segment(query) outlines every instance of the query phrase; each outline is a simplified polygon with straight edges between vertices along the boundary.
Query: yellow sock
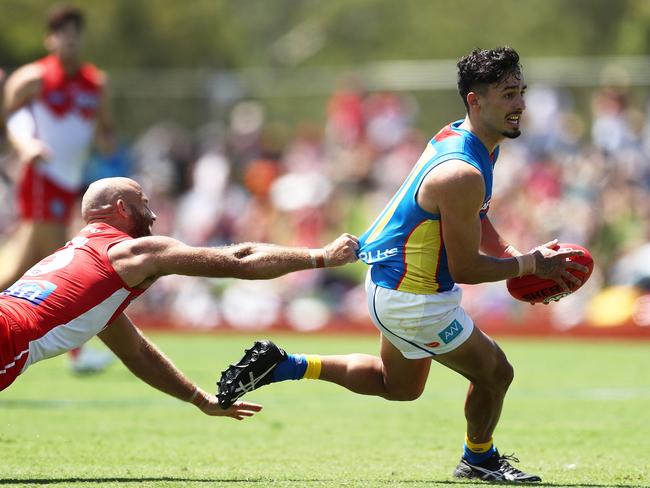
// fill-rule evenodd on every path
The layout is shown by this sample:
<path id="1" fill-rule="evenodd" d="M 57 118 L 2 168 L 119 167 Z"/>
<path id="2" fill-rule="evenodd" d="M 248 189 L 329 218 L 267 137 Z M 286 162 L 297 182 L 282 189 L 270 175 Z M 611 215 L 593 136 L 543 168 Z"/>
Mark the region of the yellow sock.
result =
<path id="1" fill-rule="evenodd" d="M 322 364 L 321 357 L 316 355 L 305 355 L 307 362 L 307 368 L 303 377 L 309 379 L 319 379 L 321 371 Z"/>
<path id="2" fill-rule="evenodd" d="M 473 443 L 466 434 L 465 444 L 470 451 L 477 453 L 484 453 L 488 451 L 492 447 L 493 443 L 493 438 L 491 437 L 488 441 L 481 443 Z"/>

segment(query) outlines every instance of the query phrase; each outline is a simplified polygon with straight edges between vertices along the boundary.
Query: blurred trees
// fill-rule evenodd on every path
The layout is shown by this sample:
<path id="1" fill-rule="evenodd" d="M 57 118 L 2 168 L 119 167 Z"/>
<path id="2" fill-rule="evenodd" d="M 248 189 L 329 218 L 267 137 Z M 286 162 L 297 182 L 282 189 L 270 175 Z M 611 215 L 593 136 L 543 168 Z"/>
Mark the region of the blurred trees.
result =
<path id="1" fill-rule="evenodd" d="M 88 17 L 87 55 L 94 61 L 108 68 L 139 67 L 228 68 L 283 65 L 336 65 L 385 60 L 404 59 L 455 58 L 476 46 L 487 47 L 508 43 L 527 56 L 646 54 L 650 47 L 650 3 L 645 0 L 503 0 L 492 2 L 480 0 L 95 0 L 76 2 L 86 10 Z M 42 54 L 43 16 L 53 2 L 44 0 L 3 0 L 0 7 L 0 65 L 8 67 L 19 65 Z"/>
<path id="2" fill-rule="evenodd" d="M 524 65 L 532 57 L 646 55 L 650 50 L 650 1 L 640 0 L 387 0 L 71 0 L 87 12 L 86 58 L 110 72 L 120 126 L 130 136 L 155 120 L 169 117 L 185 125 L 197 125 L 210 118 L 224 119 L 230 103 L 240 97 L 265 97 L 270 116 L 292 123 L 304 118 L 319 118 L 324 114 L 326 93 L 334 89 L 337 78 L 348 70 L 383 61 L 444 59 L 452 61 L 475 47 L 513 46 L 521 53 Z M 0 67 L 9 70 L 45 54 L 42 43 L 46 10 L 55 2 L 48 0 L 1 0 L 0 5 Z M 454 94 L 436 89 L 416 94 L 423 106 L 435 107 L 435 114 L 422 112 L 419 117 L 429 131 L 462 109 Z M 261 95 L 263 87 L 280 88 L 277 93 Z"/>

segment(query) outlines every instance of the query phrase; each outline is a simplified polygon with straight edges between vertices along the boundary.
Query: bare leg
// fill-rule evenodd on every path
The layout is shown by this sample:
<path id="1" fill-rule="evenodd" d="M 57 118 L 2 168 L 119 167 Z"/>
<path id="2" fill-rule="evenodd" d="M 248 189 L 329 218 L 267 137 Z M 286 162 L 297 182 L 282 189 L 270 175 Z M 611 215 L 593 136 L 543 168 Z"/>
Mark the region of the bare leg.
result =
<path id="1" fill-rule="evenodd" d="M 13 236 L 5 243 L 0 252 L 0 289 L 4 290 L 16 281 L 30 267 L 64 244 L 66 239 L 66 227 L 60 224 L 45 222 L 24 221 L 19 227 Z"/>
<path id="2" fill-rule="evenodd" d="M 465 414 L 467 422 L 467 434 L 470 440 L 475 443 L 483 443 L 489 441 L 500 417 L 504 398 L 508 388 L 513 378 L 513 368 L 508 362 L 504 353 L 494 341 L 476 327 L 468 340 L 458 348 L 448 353 L 433 358 L 438 362 L 461 374 L 470 381 L 465 407 Z"/>
<path id="3" fill-rule="evenodd" d="M 4 244 L 0 252 L 0 287 L 3 291 L 16 281 L 36 260 L 36 245 L 34 237 L 35 229 L 31 222 L 21 223 L 15 232 Z"/>
<path id="4" fill-rule="evenodd" d="M 431 359 L 424 359 L 412 360 L 404 358 L 400 352 L 386 339 L 382 335 L 381 340 L 381 353 L 380 357 L 365 354 L 355 354 L 335 356 L 321 356 L 322 363 L 320 379 L 338 384 L 356 393 L 379 396 L 389 400 L 404 401 L 414 400 L 420 396 L 424 388 L 431 364 Z"/>

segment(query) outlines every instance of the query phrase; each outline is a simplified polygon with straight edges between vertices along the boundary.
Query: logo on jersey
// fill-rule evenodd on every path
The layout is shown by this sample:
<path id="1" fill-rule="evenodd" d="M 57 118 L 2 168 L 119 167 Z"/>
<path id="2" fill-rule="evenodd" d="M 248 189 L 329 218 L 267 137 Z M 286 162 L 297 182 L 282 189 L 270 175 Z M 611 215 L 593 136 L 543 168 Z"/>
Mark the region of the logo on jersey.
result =
<path id="1" fill-rule="evenodd" d="M 30 302 L 33 306 L 38 306 L 58 287 L 54 284 L 44 280 L 19 280 L 1 294 L 3 295 L 26 300 Z"/>
<path id="2" fill-rule="evenodd" d="M 31 277 L 40 276 L 65 267 L 73 260 L 75 249 L 84 245 L 89 240 L 84 237 L 78 236 L 68 243 L 66 247 L 45 258 L 28 270 L 24 275 Z"/>
<path id="3" fill-rule="evenodd" d="M 67 98 L 65 93 L 59 90 L 55 90 L 50 92 L 47 96 L 47 100 L 51 105 L 56 106 L 63 106 L 67 102 Z"/>
<path id="4" fill-rule="evenodd" d="M 92 93 L 80 92 L 76 96 L 75 101 L 78 108 L 82 110 L 92 110 L 97 109 L 98 105 L 98 96 Z"/>
<path id="5" fill-rule="evenodd" d="M 391 249 L 379 250 L 381 249 L 359 252 L 358 255 L 359 259 L 368 264 L 369 264 L 387 259 L 398 254 L 399 251 L 398 248 L 389 248 Z"/>
<path id="6" fill-rule="evenodd" d="M 33 277 L 42 275 L 62 268 L 68 265 L 72 260 L 74 256 L 74 248 L 65 248 L 45 258 L 28 270 L 24 275 L 25 276 Z"/>
<path id="7" fill-rule="evenodd" d="M 491 198 L 488 198 L 483 204 L 480 210 L 480 212 L 487 212 L 489 209 L 491 201 Z"/>
<path id="8" fill-rule="evenodd" d="M 463 331 L 462 325 L 455 319 L 451 324 L 444 329 L 438 334 L 441 339 L 445 344 L 449 344 L 453 340 Z"/>

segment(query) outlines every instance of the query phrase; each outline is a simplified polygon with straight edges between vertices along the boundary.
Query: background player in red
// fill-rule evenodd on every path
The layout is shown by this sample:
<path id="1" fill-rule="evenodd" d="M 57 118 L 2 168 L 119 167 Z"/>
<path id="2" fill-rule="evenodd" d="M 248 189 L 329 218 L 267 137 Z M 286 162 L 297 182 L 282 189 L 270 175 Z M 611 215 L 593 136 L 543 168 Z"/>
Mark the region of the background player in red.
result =
<path id="1" fill-rule="evenodd" d="M 84 27 L 84 15 L 77 7 L 64 5 L 55 7 L 48 13 L 45 45 L 50 55 L 17 69 L 6 81 L 4 101 L 8 137 L 19 159 L 19 174 L 17 184 L 19 227 L 0 253 L 0 289 L 6 289 L 30 266 L 47 255 L 66 241 L 73 208 L 82 189 L 84 171 L 87 163 L 89 150 L 94 139 L 101 150 L 108 151 L 112 148 L 111 119 L 107 94 L 107 76 L 94 66 L 81 61 L 81 46 Z M 89 372 L 103 369 L 113 357 L 107 353 L 87 349 L 81 352 L 73 351 L 73 369 L 80 372 Z"/>
<path id="2" fill-rule="evenodd" d="M 249 243 L 217 248 L 201 248 L 189 246 L 169 237 L 151 235 L 151 227 L 156 218 L 140 186 L 129 178 L 107 178 L 91 184 L 82 201 L 82 215 L 87 225 L 65 246 L 33 266 L 15 283 L 0 295 L 0 390 L 6 388 L 33 363 L 55 356 L 80 345 L 96 334 L 135 375 L 153 387 L 179 399 L 193 403 L 208 415 L 224 415 L 240 419 L 259 411 L 260 405 L 239 402 L 223 410 L 215 396 L 207 393 L 187 379 L 131 322 L 122 311 L 160 277 L 171 274 L 249 279 L 270 279 L 293 271 L 326 266 L 339 266 L 356 260 L 357 238 L 344 234 L 320 250 Z"/>

